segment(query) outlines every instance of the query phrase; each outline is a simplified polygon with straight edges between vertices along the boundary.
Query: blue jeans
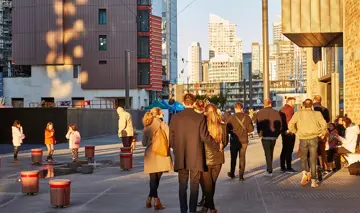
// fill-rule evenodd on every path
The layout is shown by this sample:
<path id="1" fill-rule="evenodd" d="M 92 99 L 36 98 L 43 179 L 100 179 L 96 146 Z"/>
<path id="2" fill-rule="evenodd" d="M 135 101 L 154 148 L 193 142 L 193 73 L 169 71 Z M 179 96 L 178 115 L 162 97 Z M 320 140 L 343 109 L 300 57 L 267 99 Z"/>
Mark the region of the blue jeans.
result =
<path id="1" fill-rule="evenodd" d="M 308 163 L 308 153 L 310 153 L 310 163 L 311 179 L 316 179 L 316 173 L 317 157 L 318 141 L 318 137 L 311 139 L 300 139 L 300 146 L 301 162 L 302 170 L 305 171 L 309 172 Z"/>

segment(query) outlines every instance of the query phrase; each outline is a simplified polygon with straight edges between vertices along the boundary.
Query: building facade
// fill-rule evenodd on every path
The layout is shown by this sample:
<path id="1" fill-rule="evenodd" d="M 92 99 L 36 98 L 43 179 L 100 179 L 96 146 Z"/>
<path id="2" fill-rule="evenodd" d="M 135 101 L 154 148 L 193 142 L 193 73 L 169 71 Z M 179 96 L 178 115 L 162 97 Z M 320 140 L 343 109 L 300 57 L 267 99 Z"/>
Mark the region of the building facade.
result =
<path id="1" fill-rule="evenodd" d="M 164 80 L 169 81 L 170 84 L 176 84 L 178 80 L 178 56 L 177 54 L 178 50 L 177 21 L 177 0 L 161 0 L 162 2 L 162 60 L 162 64 L 164 67 Z"/>
<path id="2" fill-rule="evenodd" d="M 237 58 L 232 57 L 227 54 L 223 54 L 217 55 L 213 58 L 210 60 L 209 69 L 209 82 L 237 82 L 241 80 L 242 78 L 242 62 Z"/>
<path id="3" fill-rule="evenodd" d="M 8 63 L 11 62 L 11 48 L 12 38 L 11 34 L 12 30 L 12 19 L 11 15 L 12 11 L 12 0 L 1 0 L 0 3 L 0 72 L 1 72 L 8 68 Z M 2 96 L 1 93 L 0 96 Z"/>
<path id="4" fill-rule="evenodd" d="M 290 41 L 279 41 L 276 43 L 277 47 L 277 52 L 276 56 L 277 66 L 277 73 L 275 81 L 276 80 L 285 80 L 292 79 L 294 75 L 295 77 L 294 68 L 294 46 L 292 42 Z"/>
<path id="5" fill-rule="evenodd" d="M 262 79 L 263 71 L 263 50 L 262 45 L 256 42 L 253 42 L 252 45 L 252 75 L 253 79 Z"/>
<path id="6" fill-rule="evenodd" d="M 243 53 L 243 68 L 244 74 L 243 78 L 247 80 L 249 80 L 252 76 L 252 53 Z"/>
<path id="7" fill-rule="evenodd" d="M 209 82 L 209 60 L 203 60 L 202 63 L 202 74 L 203 82 Z"/>
<path id="8" fill-rule="evenodd" d="M 53 1 L 51 3 L 15 0 L 13 4 L 13 59 L 16 65 L 23 67 L 6 74 L 4 81 L 4 96 L 13 100 L 22 101 L 25 107 L 44 101 L 53 103 L 92 100 L 106 100 L 113 101 L 120 105 L 124 104 L 126 83 L 130 85 L 131 108 L 138 109 L 149 104 L 153 91 L 162 91 L 161 43 L 161 18 L 149 0 L 135 1 L 126 0 L 122 5 L 109 0 L 101 1 L 92 0 L 84 1 L 63 0 Z M 129 76 L 125 76 L 125 50 L 130 50 L 130 71 Z"/>
<path id="9" fill-rule="evenodd" d="M 209 21 L 209 59 L 211 59 L 217 55 L 217 54 L 221 54 L 226 53 L 232 57 L 237 58 L 242 62 L 242 41 L 236 37 L 236 24 L 231 23 L 230 21 L 213 14 L 210 14 Z"/>
<path id="10" fill-rule="evenodd" d="M 199 83 L 203 81 L 202 72 L 202 64 L 201 49 L 200 44 L 199 42 L 195 42 L 190 45 L 188 49 L 188 73 L 190 77 L 190 82 L 193 83 Z"/>

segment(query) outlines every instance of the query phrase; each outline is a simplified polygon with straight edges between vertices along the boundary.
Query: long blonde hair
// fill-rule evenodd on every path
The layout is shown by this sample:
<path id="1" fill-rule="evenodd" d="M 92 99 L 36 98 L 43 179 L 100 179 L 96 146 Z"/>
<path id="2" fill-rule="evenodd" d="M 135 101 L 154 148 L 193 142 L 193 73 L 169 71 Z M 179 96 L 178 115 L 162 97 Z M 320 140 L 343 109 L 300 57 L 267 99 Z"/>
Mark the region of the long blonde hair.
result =
<path id="1" fill-rule="evenodd" d="M 147 127 L 151 125 L 155 118 L 162 115 L 163 113 L 161 109 L 157 107 L 154 107 L 156 108 L 152 108 L 149 112 L 146 112 L 142 120 L 144 127 Z"/>
<path id="2" fill-rule="evenodd" d="M 205 108 L 205 114 L 207 118 L 207 124 L 208 130 L 212 138 L 214 138 L 217 143 L 221 143 L 223 139 L 223 131 L 221 122 L 221 118 L 219 114 L 217 112 L 217 107 L 213 104 L 208 104 Z"/>

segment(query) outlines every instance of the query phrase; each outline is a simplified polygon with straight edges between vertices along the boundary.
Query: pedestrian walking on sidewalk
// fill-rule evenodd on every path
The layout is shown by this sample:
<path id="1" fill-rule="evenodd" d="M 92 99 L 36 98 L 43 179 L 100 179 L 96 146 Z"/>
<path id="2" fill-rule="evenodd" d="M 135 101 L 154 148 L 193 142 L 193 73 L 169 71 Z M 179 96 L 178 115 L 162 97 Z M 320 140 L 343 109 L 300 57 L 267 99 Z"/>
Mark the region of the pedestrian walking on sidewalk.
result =
<path id="1" fill-rule="evenodd" d="M 205 143 L 205 148 L 206 168 L 203 173 L 203 176 L 205 188 L 205 203 L 202 209 L 197 213 L 207 213 L 209 210 L 213 213 L 217 212 L 214 202 L 214 197 L 216 185 L 217 180 L 221 170 L 222 166 L 225 162 L 224 153 L 214 149 L 209 143 Z M 205 115 L 207 119 L 207 126 L 210 136 L 214 138 L 217 143 L 222 144 L 222 150 L 228 145 L 228 136 L 225 122 L 222 121 L 222 114 L 217 112 L 217 107 L 213 104 L 208 104 L 205 108 Z"/>
<path id="2" fill-rule="evenodd" d="M 52 161 L 53 159 L 54 150 L 55 138 L 55 131 L 53 125 L 53 123 L 49 122 L 48 122 L 46 127 L 44 137 L 45 135 L 45 144 L 47 148 L 48 152 L 47 159 L 47 161 Z"/>
<path id="3" fill-rule="evenodd" d="M 69 149 L 71 150 L 72 154 L 72 162 L 77 162 L 78 160 L 78 149 L 80 148 L 81 138 L 81 137 L 76 125 L 75 124 L 71 124 L 69 127 L 68 132 L 66 135 L 66 137 L 69 141 Z"/>
<path id="4" fill-rule="evenodd" d="M 12 141 L 14 148 L 14 163 L 15 163 L 19 162 L 18 157 L 18 153 L 20 149 L 21 144 L 23 143 L 23 138 L 24 140 L 25 136 L 23 133 L 23 128 L 20 123 L 20 121 L 16 120 L 13 122 L 12 131 Z"/>
<path id="5" fill-rule="evenodd" d="M 231 108 L 228 106 L 227 106 L 225 111 L 223 115 L 223 119 L 225 122 L 226 123 L 227 123 L 232 115 L 231 112 Z"/>
<path id="6" fill-rule="evenodd" d="M 117 110 L 118 116 L 119 114 L 118 127 L 118 135 L 121 139 L 124 147 L 131 147 L 134 134 L 134 130 L 132 120 L 131 114 L 125 111 L 122 107 L 118 107 Z"/>
<path id="7" fill-rule="evenodd" d="M 230 134 L 231 135 L 230 140 L 230 145 L 231 161 L 230 172 L 227 173 L 230 178 L 235 178 L 235 174 L 236 162 L 239 154 L 239 180 L 244 182 L 244 176 L 246 161 L 246 152 L 249 141 L 248 137 L 249 133 L 254 132 L 254 127 L 250 116 L 244 113 L 242 104 L 239 102 L 234 105 L 235 114 L 231 116 L 228 120 L 227 127 Z"/>
<path id="8" fill-rule="evenodd" d="M 295 134 L 291 133 L 288 129 L 288 124 L 294 114 L 294 110 L 295 104 L 296 99 L 292 97 L 288 97 L 285 105 L 280 111 L 280 115 L 282 119 L 282 130 L 281 134 L 282 138 L 282 151 L 280 157 L 280 161 L 281 171 L 283 172 L 287 172 L 292 173 L 296 172 L 292 167 L 292 157 L 293 151 L 295 144 L 295 138 L 296 140 Z"/>
<path id="9" fill-rule="evenodd" d="M 319 142 L 318 138 L 325 138 L 327 130 L 327 124 L 321 113 L 312 109 L 313 104 L 311 99 L 306 99 L 303 103 L 305 109 L 296 112 L 290 121 L 288 125 L 289 131 L 295 134 L 299 137 L 300 141 L 300 145 L 301 165 L 303 171 L 303 175 L 301 180 L 301 184 L 304 185 L 311 180 L 311 187 L 317 187 L 316 176 L 317 152 Z M 310 166 L 311 176 L 309 179 L 308 156 L 309 151 L 310 153 Z"/>
<path id="10" fill-rule="evenodd" d="M 163 111 L 159 108 L 153 108 L 150 112 L 146 112 L 143 118 L 144 129 L 143 132 L 142 143 L 146 148 L 144 158 L 144 173 L 149 174 L 150 178 L 150 191 L 146 201 L 146 208 L 152 208 L 152 199 L 154 199 L 154 210 L 161 210 L 165 208 L 161 203 L 160 199 L 158 195 L 158 190 L 160 182 L 161 177 L 165 171 L 167 172 L 173 169 L 173 164 L 170 156 L 170 152 L 168 156 L 163 156 L 156 154 L 153 150 L 153 141 L 157 140 L 156 136 L 159 136 L 153 134 L 161 129 L 166 136 L 166 142 L 169 143 L 169 127 L 162 119 L 164 116 Z"/>
<path id="11" fill-rule="evenodd" d="M 325 147 L 326 145 L 326 138 L 320 138 L 319 136 L 318 141 L 319 139 L 318 148 L 318 163 L 320 167 L 320 171 L 321 173 L 327 170 L 327 159 Z M 329 110 L 321 105 L 322 98 L 318 95 L 315 95 L 313 99 L 313 103 L 314 111 L 322 112 L 321 113 L 326 123 L 329 123 L 330 121 L 330 117 Z"/>
<path id="12" fill-rule="evenodd" d="M 264 99 L 264 108 L 260 110 L 256 114 L 255 119 L 258 133 L 261 138 L 262 143 L 265 154 L 267 167 L 267 171 L 264 176 L 272 176 L 273 168 L 273 156 L 275 144 L 277 139 L 280 134 L 282 126 L 280 114 L 279 112 L 272 108 L 272 101 L 269 99 Z"/>
<path id="13" fill-rule="evenodd" d="M 196 212 L 199 189 L 199 183 L 201 174 L 204 170 L 205 162 L 205 158 L 204 143 L 208 143 L 216 151 L 221 151 L 221 146 L 210 135 L 207 128 L 205 116 L 194 111 L 193 107 L 195 100 L 195 96 L 191 94 L 186 94 L 183 99 L 183 102 L 185 106 L 185 110 L 173 116 L 170 125 L 170 144 L 173 150 L 175 156 L 174 169 L 178 173 L 179 183 L 179 194 L 180 208 L 182 213 L 187 213 L 189 208 L 191 213 Z M 188 206 L 187 197 L 187 191 L 189 178 L 190 176 L 190 201 Z"/>

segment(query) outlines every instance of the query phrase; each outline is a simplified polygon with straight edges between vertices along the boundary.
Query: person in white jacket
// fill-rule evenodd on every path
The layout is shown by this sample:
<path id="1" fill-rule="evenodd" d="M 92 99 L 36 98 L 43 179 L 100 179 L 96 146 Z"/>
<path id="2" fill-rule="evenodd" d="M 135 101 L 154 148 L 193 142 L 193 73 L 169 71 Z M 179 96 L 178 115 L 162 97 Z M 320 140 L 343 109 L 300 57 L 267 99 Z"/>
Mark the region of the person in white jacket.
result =
<path id="1" fill-rule="evenodd" d="M 69 126 L 68 134 L 67 132 L 66 137 L 69 141 L 69 149 L 71 149 L 72 155 L 72 160 L 73 162 L 77 162 L 78 160 L 78 150 L 80 147 L 80 145 L 81 137 L 76 125 L 73 124 Z"/>
<path id="2" fill-rule="evenodd" d="M 345 118 L 344 122 L 344 126 L 346 129 L 345 134 L 345 138 L 338 135 L 337 134 L 336 139 L 342 143 L 342 146 L 340 146 L 346 150 L 341 151 L 343 150 L 342 149 L 338 150 L 339 155 L 340 154 L 349 153 L 355 153 L 356 151 L 356 146 L 359 133 L 360 135 L 360 130 L 358 125 L 353 124 L 350 118 Z"/>
<path id="3" fill-rule="evenodd" d="M 14 148 L 14 161 L 15 163 L 19 162 L 18 158 L 18 154 L 20 147 L 23 142 L 23 140 L 25 137 L 23 133 L 23 129 L 21 125 L 20 126 L 20 121 L 16 120 L 15 120 L 12 127 L 12 141 Z"/>

